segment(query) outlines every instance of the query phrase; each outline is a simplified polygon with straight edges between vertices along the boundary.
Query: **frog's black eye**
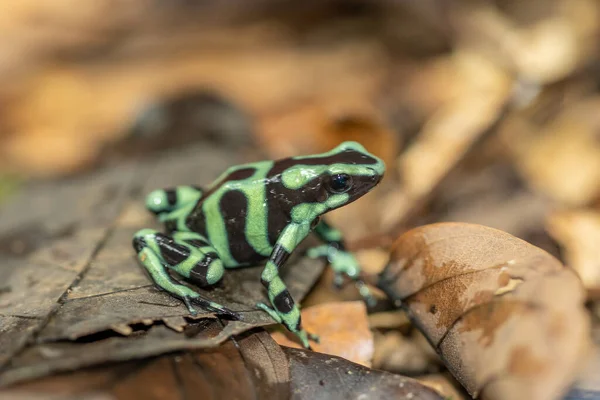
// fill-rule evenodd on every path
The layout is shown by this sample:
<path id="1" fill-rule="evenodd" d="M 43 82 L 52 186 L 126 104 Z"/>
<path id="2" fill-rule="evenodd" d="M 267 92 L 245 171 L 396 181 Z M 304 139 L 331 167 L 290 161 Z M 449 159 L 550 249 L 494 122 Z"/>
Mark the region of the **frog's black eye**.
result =
<path id="1" fill-rule="evenodd" d="M 329 187 L 332 192 L 337 193 L 343 193 L 347 191 L 351 188 L 352 184 L 352 179 L 350 175 L 344 174 L 336 174 L 331 177 L 329 183 Z"/>

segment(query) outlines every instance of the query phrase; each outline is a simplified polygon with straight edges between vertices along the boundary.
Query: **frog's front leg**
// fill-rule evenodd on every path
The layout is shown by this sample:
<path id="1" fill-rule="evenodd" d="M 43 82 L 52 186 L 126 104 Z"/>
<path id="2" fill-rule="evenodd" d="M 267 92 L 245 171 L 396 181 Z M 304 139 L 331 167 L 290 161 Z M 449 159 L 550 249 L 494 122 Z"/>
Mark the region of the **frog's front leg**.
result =
<path id="1" fill-rule="evenodd" d="M 343 275 L 347 276 L 354 281 L 362 297 L 364 298 L 368 305 L 373 306 L 376 302 L 367 285 L 359 278 L 360 272 L 360 265 L 354 256 L 350 252 L 346 251 L 341 232 L 328 224 L 322 219 L 314 230 L 317 235 L 328 244 L 319 246 L 309 249 L 308 256 L 312 258 L 326 257 L 335 273 L 334 284 L 339 288 L 343 282 Z"/>
<path id="2" fill-rule="evenodd" d="M 192 304 L 196 304 L 209 311 L 236 319 L 240 318 L 239 314 L 204 297 L 188 287 L 178 283 L 168 274 L 167 267 L 183 277 L 188 278 L 202 286 L 214 284 L 220 280 L 224 270 L 223 265 L 216 252 L 201 235 L 191 232 L 175 232 L 172 237 L 150 229 L 143 229 L 134 234 L 133 245 L 141 263 L 149 273 L 156 285 L 183 300 L 191 314 L 197 314 Z"/>
<path id="3" fill-rule="evenodd" d="M 265 311 L 276 321 L 285 325 L 287 329 L 298 336 L 305 348 L 310 348 L 308 340 L 318 341 L 318 336 L 309 334 L 302 328 L 300 311 L 279 274 L 279 269 L 285 264 L 291 253 L 306 236 L 310 228 L 308 224 L 292 224 L 286 227 L 277 241 L 270 257 L 261 275 L 261 282 L 265 286 L 272 308 L 262 302 L 256 305 Z"/>

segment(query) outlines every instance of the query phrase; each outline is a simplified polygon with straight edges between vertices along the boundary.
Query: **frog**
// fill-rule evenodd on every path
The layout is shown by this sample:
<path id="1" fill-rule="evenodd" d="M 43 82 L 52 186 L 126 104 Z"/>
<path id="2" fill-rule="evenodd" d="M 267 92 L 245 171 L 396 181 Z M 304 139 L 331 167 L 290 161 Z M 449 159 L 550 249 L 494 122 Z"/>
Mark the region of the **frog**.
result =
<path id="1" fill-rule="evenodd" d="M 256 308 L 262 310 L 296 336 L 305 348 L 311 348 L 308 340 L 319 341 L 318 335 L 305 331 L 302 324 L 300 311 L 280 275 L 280 271 L 291 255 L 312 231 L 323 243 L 309 249 L 304 254 L 310 258 L 326 258 L 334 272 L 334 285 L 340 286 L 345 279 L 354 281 L 361 295 L 370 304 L 375 300 L 368 287 L 360 277 L 361 269 L 356 257 L 348 251 L 341 231 L 328 224 L 322 215 L 356 201 L 375 188 L 383 178 L 385 167 L 383 160 L 368 151 L 357 141 L 344 141 L 328 152 L 247 163 L 228 168 L 212 183 L 204 188 L 194 185 L 185 185 L 155 190 L 147 195 L 145 206 L 164 226 L 164 232 L 144 228 L 134 234 L 132 243 L 138 259 L 156 286 L 183 301 L 190 314 L 197 315 L 196 305 L 206 311 L 234 320 L 242 319 L 240 314 L 209 299 L 175 279 L 173 275 L 201 287 L 215 286 L 222 278 L 226 270 L 264 264 L 260 279 L 270 303 L 257 303 Z"/>

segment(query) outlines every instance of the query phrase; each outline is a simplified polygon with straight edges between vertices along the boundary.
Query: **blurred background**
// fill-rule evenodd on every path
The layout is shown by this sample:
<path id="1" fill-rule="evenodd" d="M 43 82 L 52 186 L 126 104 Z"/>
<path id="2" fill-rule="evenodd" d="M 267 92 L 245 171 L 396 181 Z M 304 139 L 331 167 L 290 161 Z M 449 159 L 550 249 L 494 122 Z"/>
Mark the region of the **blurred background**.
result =
<path id="1" fill-rule="evenodd" d="M 473 222 L 501 229 L 545 249 L 577 270 L 588 292 L 588 303 L 597 324 L 600 311 L 600 137 L 600 2 L 593 0 L 442 0 L 300 1 L 257 0 L 252 2 L 128 0 L 56 0 L 49 2 L 23 0 L 0 5 L 0 206 L 30 182 L 63 180 L 185 147 L 194 142 L 236 143 L 250 161 L 326 151 L 344 140 L 357 140 L 386 161 L 386 178 L 372 194 L 331 214 L 332 223 L 342 229 L 369 273 L 379 272 L 387 256 L 385 249 L 405 230 L 421 224 L 443 221 Z M 412 357 L 409 351 L 390 357 L 384 349 L 396 348 L 400 336 L 380 337 L 392 344 L 377 347 L 373 366 L 390 370 L 421 371 L 429 361 Z M 320 304 L 330 291 L 313 292 L 306 304 Z"/>
<path id="2" fill-rule="evenodd" d="M 41 2 L 27 0 L 2 4 L 0 22 L 0 202 L 29 180 L 60 179 L 115 163 L 131 161 L 206 138 L 243 141 L 261 154 L 253 158 L 279 157 L 325 151 L 343 140 L 357 140 L 387 161 L 388 174 L 377 195 L 370 196 L 333 216 L 355 242 L 369 234 L 379 243 L 388 242 L 408 226 L 442 220 L 477 222 L 505 230 L 557 254 L 563 249 L 567 259 L 588 282 L 600 283 L 600 265 L 589 260 L 600 235 L 600 137 L 599 56 L 600 6 L 596 0 L 469 1 L 403 0 L 285 2 L 272 0 L 245 2 L 207 1 L 106 0 Z"/>

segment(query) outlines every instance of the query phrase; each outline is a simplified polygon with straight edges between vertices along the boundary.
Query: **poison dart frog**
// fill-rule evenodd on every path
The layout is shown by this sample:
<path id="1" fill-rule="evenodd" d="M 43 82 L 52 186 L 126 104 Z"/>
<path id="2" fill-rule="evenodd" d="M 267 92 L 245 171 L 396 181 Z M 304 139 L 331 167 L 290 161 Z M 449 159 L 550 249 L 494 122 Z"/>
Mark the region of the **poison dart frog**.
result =
<path id="1" fill-rule="evenodd" d="M 373 300 L 367 287 L 359 278 L 360 267 L 355 257 L 346 251 L 341 233 L 320 218 L 323 214 L 348 204 L 365 195 L 379 183 L 385 171 L 384 161 L 369 153 L 360 143 L 348 141 L 325 153 L 244 164 L 229 168 L 205 190 L 195 186 L 181 186 L 151 192 L 146 199 L 146 207 L 165 224 L 166 233 L 144 228 L 134 235 L 133 246 L 141 263 L 149 273 L 155 284 L 183 301 L 191 314 L 196 314 L 193 304 L 209 311 L 235 319 L 241 318 L 237 313 L 206 298 L 188 287 L 176 282 L 167 271 L 169 270 L 201 286 L 213 285 L 221 279 L 226 269 L 255 265 L 267 259 L 261 275 L 261 281 L 267 292 L 271 305 L 260 303 L 255 305 L 266 312 L 276 321 L 298 336 L 304 347 L 310 348 L 308 340 L 319 340 L 316 335 L 309 334 L 302 328 L 300 312 L 279 274 L 280 269 L 297 246 L 313 231 L 326 243 L 308 250 L 309 258 L 326 257 L 335 273 L 335 284 L 340 285 L 344 275 L 355 281 L 363 297 L 369 301 Z"/>

